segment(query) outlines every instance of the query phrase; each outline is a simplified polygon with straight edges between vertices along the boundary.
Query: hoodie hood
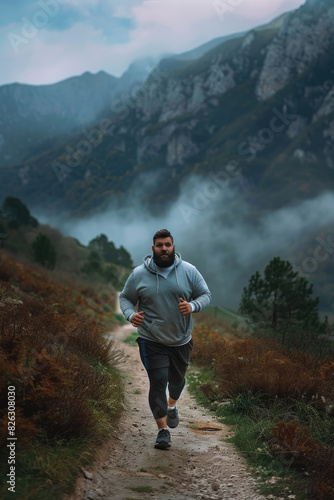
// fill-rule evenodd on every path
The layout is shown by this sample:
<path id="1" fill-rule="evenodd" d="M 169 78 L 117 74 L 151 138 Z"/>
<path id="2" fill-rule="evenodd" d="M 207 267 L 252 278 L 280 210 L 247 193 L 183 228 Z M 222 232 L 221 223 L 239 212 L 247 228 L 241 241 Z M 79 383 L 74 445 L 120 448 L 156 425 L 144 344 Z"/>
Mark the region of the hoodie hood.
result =
<path id="1" fill-rule="evenodd" d="M 159 274 L 157 271 L 157 269 L 153 259 L 153 255 L 147 255 L 143 260 L 145 268 L 150 272 L 156 275 L 157 283 L 157 288 L 156 292 L 158 295 L 159 291 Z M 176 280 L 179 286 L 179 282 L 177 274 L 177 268 L 181 263 L 182 261 L 181 254 L 176 252 L 175 255 L 174 265 Z"/>

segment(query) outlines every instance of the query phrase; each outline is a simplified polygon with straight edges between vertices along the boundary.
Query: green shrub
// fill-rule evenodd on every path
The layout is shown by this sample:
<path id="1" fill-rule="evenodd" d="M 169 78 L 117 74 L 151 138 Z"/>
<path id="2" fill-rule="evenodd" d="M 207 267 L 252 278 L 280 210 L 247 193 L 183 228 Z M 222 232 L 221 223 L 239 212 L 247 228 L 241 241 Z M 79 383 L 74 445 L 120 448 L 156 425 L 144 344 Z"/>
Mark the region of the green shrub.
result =
<path id="1" fill-rule="evenodd" d="M 50 240 L 48 236 L 40 232 L 35 239 L 32 244 L 32 249 L 34 261 L 49 269 L 54 269 L 56 264 L 57 256 L 56 251 Z"/>

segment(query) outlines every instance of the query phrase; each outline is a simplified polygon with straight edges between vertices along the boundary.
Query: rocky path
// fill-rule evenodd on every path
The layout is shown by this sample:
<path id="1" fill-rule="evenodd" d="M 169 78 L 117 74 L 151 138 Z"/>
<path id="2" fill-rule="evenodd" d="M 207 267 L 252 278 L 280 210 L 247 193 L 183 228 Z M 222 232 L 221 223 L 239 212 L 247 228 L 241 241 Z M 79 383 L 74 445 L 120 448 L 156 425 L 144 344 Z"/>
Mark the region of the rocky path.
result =
<path id="1" fill-rule="evenodd" d="M 171 500 L 200 499 L 217 499 L 260 500 L 265 498 L 257 493 L 256 482 L 251 476 L 244 461 L 236 452 L 232 444 L 226 442 L 226 438 L 232 436 L 229 428 L 219 422 L 207 411 L 198 406 L 186 389 L 179 402 L 180 424 L 176 429 L 171 430 L 172 446 L 167 450 L 158 450 L 153 447 L 157 433 L 156 425 L 150 412 L 147 399 L 148 391 L 147 375 L 141 364 L 137 347 L 130 346 L 120 341 L 135 330 L 130 325 L 118 329 L 113 335 L 124 352 L 124 361 L 121 368 L 126 378 L 126 407 L 120 427 L 100 451 L 99 457 L 94 465 L 85 471 L 77 483 L 75 493 L 67 500 L 101 499 L 131 500 L 142 499 Z"/>

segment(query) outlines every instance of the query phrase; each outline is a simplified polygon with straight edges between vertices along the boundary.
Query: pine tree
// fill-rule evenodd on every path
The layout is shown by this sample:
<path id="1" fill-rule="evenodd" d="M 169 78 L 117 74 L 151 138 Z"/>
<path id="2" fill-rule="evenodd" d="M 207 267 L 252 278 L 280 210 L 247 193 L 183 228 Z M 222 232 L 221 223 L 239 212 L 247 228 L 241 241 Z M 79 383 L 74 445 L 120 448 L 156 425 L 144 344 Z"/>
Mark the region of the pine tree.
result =
<path id="1" fill-rule="evenodd" d="M 118 258 L 117 263 L 122 266 L 127 268 L 131 268 L 133 267 L 133 263 L 130 255 L 128 251 L 121 245 L 119 249 L 117 249 L 117 256 Z"/>
<path id="2" fill-rule="evenodd" d="M 57 256 L 56 251 L 50 240 L 48 236 L 40 232 L 35 239 L 32 244 L 33 257 L 35 261 L 39 263 L 45 267 L 49 269 L 53 269 L 55 268 Z"/>
<path id="3" fill-rule="evenodd" d="M 38 226 L 38 222 L 35 218 L 31 216 L 30 212 L 26 205 L 18 198 L 10 196 L 7 196 L 3 203 L 2 212 L 4 217 L 9 220 L 12 225 L 16 224 L 18 226 L 21 224 L 26 225 Z"/>
<path id="4" fill-rule="evenodd" d="M 264 271 L 263 278 L 258 271 L 250 278 L 248 286 L 244 288 L 239 309 L 241 313 L 247 315 L 252 323 L 271 330 L 279 336 L 283 344 L 292 341 L 291 334 L 304 331 L 318 333 L 323 331 L 324 327 L 319 318 L 318 308 L 319 297 L 312 298 L 313 285 L 308 283 L 307 279 L 298 275 L 294 270 L 290 262 L 281 260 L 280 257 L 275 257 L 269 262 Z"/>

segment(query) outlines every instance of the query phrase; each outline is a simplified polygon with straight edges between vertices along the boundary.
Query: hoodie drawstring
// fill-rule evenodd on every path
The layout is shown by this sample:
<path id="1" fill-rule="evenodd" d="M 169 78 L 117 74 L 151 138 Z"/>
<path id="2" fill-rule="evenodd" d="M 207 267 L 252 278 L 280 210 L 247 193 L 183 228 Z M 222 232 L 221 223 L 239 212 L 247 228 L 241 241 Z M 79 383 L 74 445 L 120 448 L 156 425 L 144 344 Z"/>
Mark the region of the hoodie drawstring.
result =
<path id="1" fill-rule="evenodd" d="M 176 265 L 173 267 L 175 268 L 175 272 L 177 284 L 179 287 L 179 282 L 178 278 Z"/>
<path id="2" fill-rule="evenodd" d="M 158 295 L 159 291 L 159 275 L 156 269 L 156 267 L 155 269 L 157 282 L 157 288 L 156 292 Z M 176 264 L 174 264 L 175 274 L 178 287 L 179 285 L 179 283 L 177 271 Z M 155 268 L 155 264 L 154 266 Z"/>

